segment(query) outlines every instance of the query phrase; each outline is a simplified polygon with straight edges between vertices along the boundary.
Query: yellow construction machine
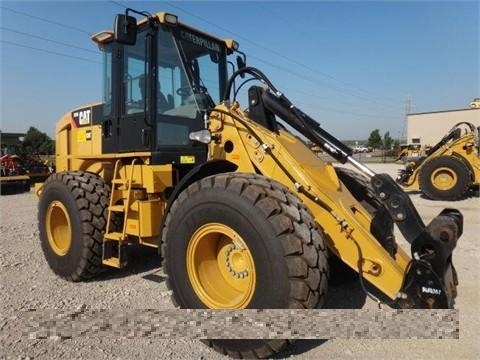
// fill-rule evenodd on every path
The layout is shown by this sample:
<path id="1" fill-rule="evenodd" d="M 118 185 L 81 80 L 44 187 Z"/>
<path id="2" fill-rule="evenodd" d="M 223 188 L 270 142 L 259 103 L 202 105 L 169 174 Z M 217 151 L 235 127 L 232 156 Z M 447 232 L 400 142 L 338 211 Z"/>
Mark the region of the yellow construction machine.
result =
<path id="1" fill-rule="evenodd" d="M 245 65 L 245 57 L 234 40 L 222 40 L 178 21 L 177 16 L 167 13 L 147 14 L 127 9 L 126 13 L 116 16 L 114 31 L 104 31 L 91 36 L 104 53 L 103 72 L 104 97 L 101 103 L 82 106 L 64 115 L 56 125 L 56 171 L 39 189 L 39 226 L 41 245 L 48 264 L 57 275 L 69 281 L 80 281 L 94 277 L 103 266 L 124 267 L 128 263 L 127 244 L 135 243 L 159 249 L 168 286 L 172 290 L 174 302 L 182 308 L 240 309 L 249 308 L 315 308 L 323 305 L 327 292 L 329 272 L 328 254 L 357 271 L 361 282 L 368 281 L 402 308 L 452 308 L 456 294 L 457 278 L 452 262 L 452 252 L 462 232 L 462 215 L 457 210 L 445 209 L 429 225 L 425 225 L 406 193 L 388 175 L 376 173 L 352 157 L 352 150 L 323 129 L 318 123 L 291 103 L 260 70 Z M 266 357 L 285 348 L 289 340 L 224 340 L 210 341 L 217 350 L 236 356 Z M 298 133 L 342 163 L 351 163 L 359 172 L 334 167 L 317 156 L 293 133 Z M 252 79 L 259 81 L 248 89 L 248 108 L 242 108 L 237 98 L 241 87 Z M 395 223 L 412 247 L 407 252 L 397 245 L 393 233 Z M 138 21 L 132 12 L 143 16 Z M 236 65 L 229 58 L 236 55 Z M 335 276 L 336 267 L 329 270 Z"/>
<path id="2" fill-rule="evenodd" d="M 397 157 L 394 161 L 398 164 L 405 164 L 417 159 L 418 157 L 422 156 L 423 151 L 421 145 L 417 144 L 401 144 L 399 148 L 399 151 Z"/>
<path id="3" fill-rule="evenodd" d="M 466 122 L 460 122 L 453 127 L 438 143 L 427 151 L 426 155 L 408 162 L 397 178 L 397 182 L 407 190 L 420 190 L 429 198 L 435 200 L 444 200 L 453 201 L 465 198 L 471 188 L 476 187 L 480 184 L 480 163 L 479 152 L 480 140 L 478 130 L 473 124 Z"/>
<path id="4" fill-rule="evenodd" d="M 30 191 L 31 181 L 30 177 L 26 174 L 22 164 L 21 158 L 16 155 L 4 154 L 0 154 L 0 194 L 8 194 L 17 193 L 25 191 Z"/>
<path id="5" fill-rule="evenodd" d="M 473 108 L 480 108 L 480 98 L 474 98 L 470 104 L 470 107 Z"/>

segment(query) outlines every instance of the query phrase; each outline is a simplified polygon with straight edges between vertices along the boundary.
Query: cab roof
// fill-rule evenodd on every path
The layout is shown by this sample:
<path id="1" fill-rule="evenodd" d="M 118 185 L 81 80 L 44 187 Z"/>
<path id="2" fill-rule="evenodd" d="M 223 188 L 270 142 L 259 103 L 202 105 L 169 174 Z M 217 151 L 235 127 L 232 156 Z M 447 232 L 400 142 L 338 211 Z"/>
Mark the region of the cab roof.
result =
<path id="1" fill-rule="evenodd" d="M 175 14 L 164 12 L 158 12 L 152 17 L 162 24 L 169 26 L 174 26 L 183 28 L 199 34 L 210 38 L 224 44 L 229 51 L 232 52 L 238 48 L 238 44 L 235 40 L 231 39 L 221 39 L 217 37 L 202 31 L 198 29 L 178 21 L 175 25 L 166 21 L 167 15 L 174 16 L 178 19 L 178 18 Z M 103 30 L 91 35 L 91 39 L 98 44 L 99 48 L 102 49 L 104 44 L 112 42 L 114 38 L 114 32 L 111 30 Z M 148 20 L 147 16 L 137 21 L 137 26 L 144 25 Z"/>

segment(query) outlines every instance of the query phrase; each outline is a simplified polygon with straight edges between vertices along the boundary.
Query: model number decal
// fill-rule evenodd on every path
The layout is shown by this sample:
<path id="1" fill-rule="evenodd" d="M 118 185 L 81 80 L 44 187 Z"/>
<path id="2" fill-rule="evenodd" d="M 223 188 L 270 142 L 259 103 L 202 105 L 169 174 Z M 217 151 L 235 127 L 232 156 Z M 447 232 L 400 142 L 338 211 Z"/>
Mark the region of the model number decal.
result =
<path id="1" fill-rule="evenodd" d="M 440 295 L 442 290 L 433 288 L 429 287 L 426 287 L 422 286 L 421 290 L 424 294 L 425 293 L 436 295 Z"/>

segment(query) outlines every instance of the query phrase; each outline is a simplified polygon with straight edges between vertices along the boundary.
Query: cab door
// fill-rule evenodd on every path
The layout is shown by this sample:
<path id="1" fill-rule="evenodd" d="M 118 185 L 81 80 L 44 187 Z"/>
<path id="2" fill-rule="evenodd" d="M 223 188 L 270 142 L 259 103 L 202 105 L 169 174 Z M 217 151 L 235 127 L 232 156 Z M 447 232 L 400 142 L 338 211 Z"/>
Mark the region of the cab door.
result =
<path id="1" fill-rule="evenodd" d="M 105 44 L 103 59 L 103 96 L 102 115 L 98 117 L 93 117 L 93 125 L 102 125 L 102 154 L 108 154 L 118 152 L 118 142 L 117 131 L 119 119 L 119 101 L 120 97 L 119 74 L 119 69 L 121 61 L 121 57 L 118 44 L 115 43 Z"/>
<path id="2" fill-rule="evenodd" d="M 123 59 L 120 72 L 122 74 L 120 114 L 118 121 L 118 148 L 119 152 L 149 151 L 151 146 L 145 140 L 142 134 L 149 126 L 146 120 L 146 110 L 148 105 L 148 86 L 150 82 L 147 78 L 149 70 L 145 59 L 146 55 L 145 46 L 146 48 L 145 32 L 139 32 L 137 39 L 136 44 L 132 46 L 123 46 Z"/>

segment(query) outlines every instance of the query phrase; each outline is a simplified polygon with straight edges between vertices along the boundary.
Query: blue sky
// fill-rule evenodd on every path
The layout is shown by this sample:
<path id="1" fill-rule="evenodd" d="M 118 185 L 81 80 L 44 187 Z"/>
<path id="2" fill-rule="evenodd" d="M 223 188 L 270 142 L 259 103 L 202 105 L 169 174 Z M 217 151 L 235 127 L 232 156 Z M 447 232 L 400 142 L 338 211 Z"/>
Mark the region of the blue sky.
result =
<path id="1" fill-rule="evenodd" d="M 480 97 L 479 50 L 479 2 L 332 2 L 314 1 L 310 2 L 198 1 L 148 2 L 117 1 L 133 8 L 153 12 L 165 10 L 177 14 L 182 21 L 223 38 L 235 38 L 246 53 L 248 64 L 262 69 L 285 94 L 326 129 L 341 139 L 366 139 L 372 129 L 379 128 L 382 133 L 389 131 L 394 138 L 400 137 L 404 128 L 405 99 L 410 97 L 413 112 L 432 111 L 466 107 L 474 97 Z M 110 1 L 12 2 L 3 0 L 0 4 L 1 20 L 1 48 L 0 129 L 5 132 L 23 132 L 33 125 L 53 137 L 56 120 L 74 107 L 101 99 L 101 55 L 87 34 L 112 27 L 115 14 L 124 10 Z M 61 43 L 79 48 L 68 47 Z"/>

